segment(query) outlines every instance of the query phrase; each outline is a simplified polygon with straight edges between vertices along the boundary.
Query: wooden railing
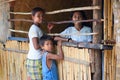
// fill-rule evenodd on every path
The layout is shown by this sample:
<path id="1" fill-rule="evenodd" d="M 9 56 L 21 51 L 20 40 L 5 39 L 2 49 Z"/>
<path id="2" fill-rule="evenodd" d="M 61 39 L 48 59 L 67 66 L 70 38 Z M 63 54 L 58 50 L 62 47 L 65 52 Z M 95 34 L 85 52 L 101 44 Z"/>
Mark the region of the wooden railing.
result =
<path id="1" fill-rule="evenodd" d="M 59 61 L 58 62 L 59 79 L 60 80 L 91 80 L 91 73 L 90 62 L 91 64 L 90 58 L 89 49 L 86 49 L 88 48 L 92 48 L 96 47 L 96 49 L 100 49 L 99 48 L 103 50 L 103 48 L 110 49 L 111 49 L 111 46 L 106 46 L 97 44 L 97 45 L 86 43 L 79 43 L 81 44 L 75 43 L 63 43 L 64 59 L 65 60 Z M 28 42 L 24 41 L 20 41 L 10 40 L 3 44 L 0 43 L 0 80 L 25 80 L 27 79 L 26 70 L 26 56 L 29 48 L 28 46 Z M 86 47 L 88 47 L 87 48 L 83 48 Z M 107 70 L 106 68 L 105 72 Z"/>

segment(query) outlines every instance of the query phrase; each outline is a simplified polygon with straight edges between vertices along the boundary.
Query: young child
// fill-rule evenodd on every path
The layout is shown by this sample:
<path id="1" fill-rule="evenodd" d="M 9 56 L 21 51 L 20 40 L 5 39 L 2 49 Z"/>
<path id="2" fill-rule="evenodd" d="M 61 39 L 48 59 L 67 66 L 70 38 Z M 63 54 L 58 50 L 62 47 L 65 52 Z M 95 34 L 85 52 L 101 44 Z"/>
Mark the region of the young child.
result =
<path id="1" fill-rule="evenodd" d="M 27 57 L 26 65 L 27 69 L 27 77 L 28 75 L 27 80 L 41 80 L 41 75 L 42 77 L 41 73 L 41 69 L 42 71 L 41 66 L 41 52 L 39 42 L 39 40 L 43 34 L 42 30 L 40 28 L 40 24 L 42 23 L 43 19 L 44 11 L 43 9 L 39 7 L 35 7 L 32 11 L 32 15 L 33 23 L 29 30 L 28 37 L 29 35 L 29 51 Z"/>
<path id="2" fill-rule="evenodd" d="M 58 74 L 56 64 L 55 65 L 55 60 L 62 60 L 64 56 L 63 57 L 62 44 L 61 46 L 61 41 L 58 41 L 58 46 L 57 44 L 58 53 L 60 54 L 52 54 L 52 52 L 54 49 L 53 39 L 49 36 L 44 35 L 44 36 L 41 37 L 40 42 L 41 48 L 43 52 L 42 59 L 42 70 L 43 80 L 58 80 Z"/>

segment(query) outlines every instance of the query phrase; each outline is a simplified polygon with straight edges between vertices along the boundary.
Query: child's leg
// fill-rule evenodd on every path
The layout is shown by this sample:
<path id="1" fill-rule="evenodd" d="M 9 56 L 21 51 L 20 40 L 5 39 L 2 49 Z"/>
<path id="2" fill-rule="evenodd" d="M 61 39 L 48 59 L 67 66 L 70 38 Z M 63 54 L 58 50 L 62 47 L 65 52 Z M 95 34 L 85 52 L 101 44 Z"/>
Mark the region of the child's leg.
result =
<path id="1" fill-rule="evenodd" d="M 26 79 L 31 80 L 42 80 L 41 76 L 42 76 L 41 72 L 42 68 L 41 67 L 41 60 L 33 60 L 27 59 L 27 64 L 26 62 L 27 66 L 26 64 L 27 70 L 27 72 L 28 78 Z"/>

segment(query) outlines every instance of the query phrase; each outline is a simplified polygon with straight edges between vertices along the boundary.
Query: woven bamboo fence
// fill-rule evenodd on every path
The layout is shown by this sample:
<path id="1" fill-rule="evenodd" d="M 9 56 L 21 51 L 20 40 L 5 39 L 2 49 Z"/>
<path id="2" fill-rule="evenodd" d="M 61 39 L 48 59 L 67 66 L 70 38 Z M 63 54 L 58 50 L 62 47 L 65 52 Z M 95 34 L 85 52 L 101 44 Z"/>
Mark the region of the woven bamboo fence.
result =
<path id="1" fill-rule="evenodd" d="M 58 64 L 59 76 L 59 80 L 91 80 L 91 77 L 90 64 L 88 49 L 80 49 L 72 47 L 69 47 L 63 46 L 64 56 L 65 56 L 63 61 L 59 61 Z"/>
<path id="2" fill-rule="evenodd" d="M 18 51 L 17 53 L 17 50 L 23 50 L 21 51 L 26 50 L 28 50 L 28 43 L 24 42 L 12 41 L 6 41 L 8 42 L 4 45 L 6 45 L 6 49 L 10 50 L 9 51 L 0 49 L 0 80 L 26 80 L 26 69 L 25 65 L 26 55 L 27 54 L 21 53 Z M 2 48 L 1 46 L 3 45 L 1 43 L 0 46 Z M 11 50 L 11 49 L 15 51 L 14 52 L 12 51 Z"/>
<path id="3" fill-rule="evenodd" d="M 113 7 L 112 9 L 113 5 L 113 1 L 115 0 L 104 0 L 104 40 L 111 40 L 115 38 L 115 35 L 114 36 L 113 32 L 115 33 L 116 33 L 116 31 L 114 32 L 113 29 L 113 22 L 112 24 L 113 18 Z M 116 47 L 112 47 L 114 48 L 112 50 L 108 50 L 104 51 L 104 80 L 117 80 L 115 74 L 116 76 L 116 53 L 117 55 L 116 51 Z"/>
<path id="4" fill-rule="evenodd" d="M 3 51 L 3 46 L 4 45 L 0 44 L 0 80 L 26 80 L 27 77 L 26 72 L 26 65 L 25 67 L 26 61 L 25 63 L 26 59 L 26 55 L 28 54 L 26 54 L 28 50 L 28 42 L 9 41 L 7 41 L 6 45 L 5 43 L 5 48 Z M 59 76 L 60 80 L 91 80 L 90 64 L 89 57 L 88 49 L 80 49 L 72 47 L 69 47 L 63 46 L 63 49 L 65 57 L 63 61 L 58 61 L 58 66 Z"/>

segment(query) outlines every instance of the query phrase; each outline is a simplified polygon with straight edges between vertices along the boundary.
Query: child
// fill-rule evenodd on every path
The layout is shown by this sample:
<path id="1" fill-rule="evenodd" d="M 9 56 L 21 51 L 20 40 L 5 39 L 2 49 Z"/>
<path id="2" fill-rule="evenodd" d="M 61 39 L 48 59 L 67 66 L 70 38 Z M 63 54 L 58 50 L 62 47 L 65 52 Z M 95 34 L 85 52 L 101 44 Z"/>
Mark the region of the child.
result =
<path id="1" fill-rule="evenodd" d="M 44 35 L 44 36 L 41 37 L 40 41 L 41 49 L 43 50 L 42 61 L 42 70 L 43 80 L 58 80 L 58 75 L 57 68 L 55 62 L 55 60 L 62 60 L 64 56 L 63 55 L 62 47 L 61 42 L 62 41 L 58 41 L 58 46 L 57 46 L 59 53 L 60 54 L 51 54 L 54 48 L 54 46 L 52 38 L 49 36 Z"/>
<path id="2" fill-rule="evenodd" d="M 29 30 L 28 37 L 29 35 L 29 52 L 28 52 L 26 64 L 27 68 L 27 77 L 28 75 L 27 80 L 41 80 L 41 53 L 39 44 L 39 40 L 43 34 L 42 30 L 40 28 L 40 24 L 41 24 L 43 20 L 44 10 L 42 8 L 38 7 L 34 8 L 32 11 L 32 15 L 33 23 Z"/>

